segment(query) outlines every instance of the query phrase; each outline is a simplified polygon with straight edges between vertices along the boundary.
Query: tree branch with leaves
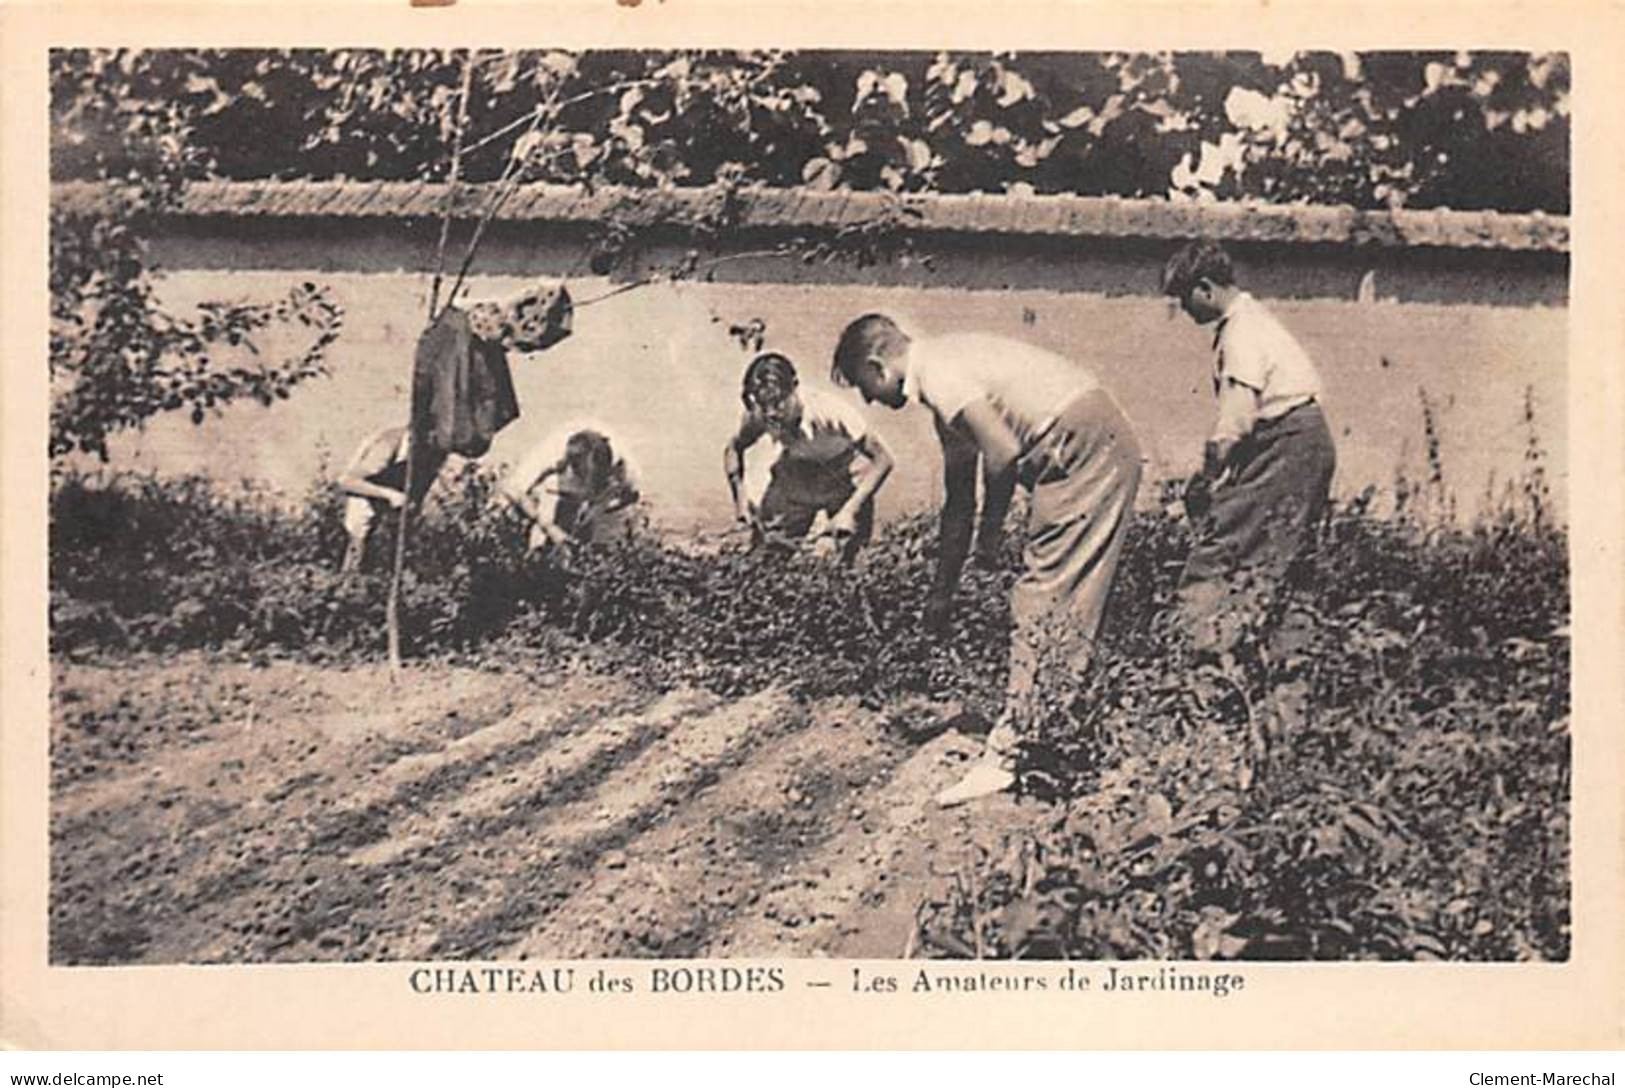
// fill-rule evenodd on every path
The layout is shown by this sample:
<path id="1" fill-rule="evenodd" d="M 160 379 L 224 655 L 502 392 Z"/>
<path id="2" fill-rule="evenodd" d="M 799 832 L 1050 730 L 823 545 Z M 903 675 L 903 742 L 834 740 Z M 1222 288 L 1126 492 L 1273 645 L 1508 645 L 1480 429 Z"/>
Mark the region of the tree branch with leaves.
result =
<path id="1" fill-rule="evenodd" d="M 275 302 L 212 301 L 200 305 L 193 316 L 176 315 L 158 299 L 158 283 L 147 236 L 155 220 L 178 210 L 186 182 L 209 172 L 210 159 L 192 138 L 194 121 L 205 107 L 202 92 L 188 92 L 209 62 L 204 56 L 183 51 L 70 51 L 52 54 L 53 157 L 70 160 L 105 184 L 100 205 L 93 210 L 51 210 L 49 239 L 51 415 L 48 447 L 53 457 L 77 450 L 107 458 L 109 438 L 163 413 L 186 410 L 200 424 L 210 411 L 244 399 L 270 405 L 287 397 L 295 385 L 326 372 L 326 352 L 339 335 L 343 313 L 322 288 L 306 281 Z M 287 354 L 267 358 L 259 347 L 266 333 L 292 329 L 305 341 Z"/>

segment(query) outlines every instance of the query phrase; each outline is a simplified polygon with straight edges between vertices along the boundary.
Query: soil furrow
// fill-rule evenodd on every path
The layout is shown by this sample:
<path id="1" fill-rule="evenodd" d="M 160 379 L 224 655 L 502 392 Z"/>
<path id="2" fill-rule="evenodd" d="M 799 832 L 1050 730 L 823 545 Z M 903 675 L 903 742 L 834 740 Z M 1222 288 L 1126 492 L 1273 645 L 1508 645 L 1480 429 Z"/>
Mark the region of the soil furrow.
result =
<path id="1" fill-rule="evenodd" d="M 718 782 L 626 846 L 626 859 L 595 869 L 584 885 L 503 956 L 573 957 L 691 956 L 709 939 L 710 931 L 737 912 L 757 910 L 757 902 L 798 856 L 819 845 L 853 815 L 853 797 L 868 798 L 881 789 L 894 764 L 906 754 L 881 734 L 875 719 L 852 706 L 818 706 L 809 725 L 760 748 L 749 761 L 723 772 Z"/>
<path id="2" fill-rule="evenodd" d="M 252 918 L 237 941 L 210 949 L 209 958 L 241 959 L 246 940 L 250 958 L 290 961 L 424 956 L 441 928 L 467 917 L 485 897 L 503 894 L 511 882 L 511 874 L 537 852 L 529 839 L 535 822 L 559 804 L 590 789 L 623 762 L 633 758 L 683 723 L 716 707 L 716 696 L 681 692 L 664 697 L 648 712 L 594 719 L 591 731 L 568 730 L 529 764 L 503 763 L 521 770 L 516 784 L 506 775 L 475 790 L 482 797 L 472 804 L 468 793 L 438 794 L 435 802 L 443 811 L 429 820 L 441 837 L 416 832 L 410 849 L 385 853 L 318 851 L 301 859 L 295 871 L 283 863 L 231 912 Z M 414 904 L 409 916 L 389 908 L 396 901 Z M 391 827 L 389 843 L 401 830 Z"/>
<path id="3" fill-rule="evenodd" d="M 465 958 L 488 957 L 515 946 L 575 892 L 595 869 L 625 864 L 625 846 L 667 815 L 667 810 L 719 780 L 724 766 L 743 760 L 751 750 L 777 736 L 805 725 L 805 715 L 781 693 L 765 693 L 742 699 L 708 715 L 686 721 L 665 740 L 659 752 L 634 762 L 599 783 L 594 792 L 573 807 L 568 804 L 541 812 L 537 823 L 512 829 L 508 838 L 540 838 L 546 845 L 537 851 L 535 843 L 516 842 L 515 849 L 531 848 L 534 862 L 518 884 L 508 883 L 478 913 L 447 928 L 430 951 L 436 957 Z M 689 753 L 674 765 L 682 769 L 673 773 L 672 752 Z M 593 819 L 580 817 L 590 807 Z"/>
<path id="4" fill-rule="evenodd" d="M 957 870 L 1010 819 L 1015 805 L 1006 798 L 987 799 L 971 809 L 941 810 L 932 803 L 934 795 L 961 774 L 979 746 L 974 740 L 949 732 L 917 750 L 894 771 L 883 790 L 866 805 L 864 820 L 849 821 L 815 850 L 800 858 L 752 911 L 736 914 L 695 954 L 724 956 L 896 958 L 907 948 L 920 890 L 932 886 L 933 878 Z"/>
<path id="5" fill-rule="evenodd" d="M 380 668 L 282 673 L 196 661 L 118 672 L 65 669 L 78 694 L 64 703 L 87 722 L 109 709 L 158 725 L 146 754 L 99 764 L 56 800 L 52 829 L 51 955 L 55 963 L 297 962 L 335 960 L 862 954 L 896 955 L 912 924 L 913 902 L 939 856 L 988 838 L 983 827 L 921 808 L 957 772 L 974 743 L 953 736 L 916 750 L 889 733 L 880 716 L 844 699 L 802 704 L 775 690 L 731 701 L 693 690 L 651 695 L 613 678 L 578 671 L 552 683 L 426 664 L 401 688 Z M 95 763 L 96 735 L 77 736 L 81 769 Z"/>
<path id="6" fill-rule="evenodd" d="M 680 721 L 717 705 L 717 698 L 694 692 L 671 693 L 641 713 L 595 721 L 588 730 L 573 730 L 552 746 L 533 753 L 528 761 L 512 760 L 482 780 L 469 780 L 470 788 L 457 794 L 446 791 L 435 799 L 439 811 L 427 812 L 391 829 L 390 837 L 352 853 L 349 860 L 360 865 L 383 865 L 424 852 L 435 844 L 465 841 L 500 831 L 515 812 L 534 810 L 569 794 L 583 781 L 593 780 L 593 771 L 624 756 L 628 751 L 651 744 Z"/>
<path id="7" fill-rule="evenodd" d="M 423 686 L 441 689 L 432 698 L 408 687 L 398 700 L 406 711 L 374 717 L 398 735 L 439 736 L 435 757 L 394 759 L 382 768 L 365 753 L 387 750 L 374 732 L 327 728 L 326 714 L 280 722 L 284 744 L 270 736 L 270 723 L 262 723 L 257 735 L 233 729 L 186 761 L 168 762 L 144 776 L 130 775 L 94 809 L 58 808 L 52 832 L 53 956 L 60 962 L 194 961 L 221 958 L 223 939 L 236 932 L 254 937 L 252 953 L 283 916 L 297 917 L 298 894 L 322 882 L 307 883 L 323 845 L 388 835 L 426 800 L 535 752 L 560 733 L 593 722 L 611 707 L 637 704 L 624 685 L 586 679 L 544 704 L 534 701 L 524 714 L 512 714 L 513 694 L 526 683 L 488 674 L 455 672 Z M 196 713 L 189 700 L 146 710 Z M 428 720 L 405 713 L 419 707 L 430 711 Z"/>
<path id="8" fill-rule="evenodd" d="M 206 865 L 196 870 L 198 878 L 190 890 L 175 894 L 189 912 L 237 894 L 275 876 L 268 866 L 279 864 L 296 868 L 309 856 L 342 851 L 354 851 L 392 835 L 398 823 L 411 819 L 423 806 L 473 780 L 520 763 L 559 738 L 597 722 L 600 713 L 624 703 L 624 695 L 614 703 L 560 702 L 556 712 L 538 714 L 528 709 L 504 719 L 523 734 L 508 746 L 471 746 L 465 759 L 453 763 L 440 759 L 412 765 L 427 772 L 420 777 L 382 783 L 385 792 L 352 779 L 335 781 L 333 790 L 318 801 L 316 814 L 297 818 L 307 826 L 296 847 L 289 849 L 289 827 L 267 818 L 257 829 L 260 848 L 242 843 L 237 852 L 247 854 L 240 863 L 210 875 Z"/>

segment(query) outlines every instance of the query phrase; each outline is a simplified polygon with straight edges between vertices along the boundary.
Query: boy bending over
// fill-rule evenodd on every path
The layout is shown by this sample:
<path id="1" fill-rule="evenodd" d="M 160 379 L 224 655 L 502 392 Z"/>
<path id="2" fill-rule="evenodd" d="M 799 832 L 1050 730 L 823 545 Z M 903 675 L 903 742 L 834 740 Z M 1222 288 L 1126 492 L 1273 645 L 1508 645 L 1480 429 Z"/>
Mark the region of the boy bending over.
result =
<path id="1" fill-rule="evenodd" d="M 502 495 L 532 522 L 528 549 L 540 553 L 559 545 L 577 543 L 604 544 L 628 541 L 641 528 L 637 509 L 641 496 L 638 473 L 623 450 L 617 450 L 604 428 L 579 425 L 555 434 L 537 445 L 506 477 L 501 487 Z"/>
<path id="2" fill-rule="evenodd" d="M 1016 748 L 1033 726 L 1040 651 L 1059 648 L 1068 668 L 1081 672 L 1087 664 L 1115 573 L 1141 472 L 1141 454 L 1132 428 L 1108 392 L 1086 368 L 1052 353 L 1011 339 L 973 333 L 916 340 L 884 314 L 869 314 L 846 326 L 836 349 L 832 376 L 858 389 L 865 400 L 900 410 L 913 400 L 931 409 L 944 456 L 945 490 L 938 564 L 923 617 L 929 626 L 945 627 L 976 519 L 976 478 L 980 465 L 984 495 L 976 543 L 980 560 L 996 564 L 1001 527 L 1017 483 L 1031 491 L 1023 572 L 1012 592 L 1012 643 L 1005 709 L 989 736 L 984 756 L 961 781 L 937 796 L 945 807 L 1002 791 L 1014 784 Z"/>

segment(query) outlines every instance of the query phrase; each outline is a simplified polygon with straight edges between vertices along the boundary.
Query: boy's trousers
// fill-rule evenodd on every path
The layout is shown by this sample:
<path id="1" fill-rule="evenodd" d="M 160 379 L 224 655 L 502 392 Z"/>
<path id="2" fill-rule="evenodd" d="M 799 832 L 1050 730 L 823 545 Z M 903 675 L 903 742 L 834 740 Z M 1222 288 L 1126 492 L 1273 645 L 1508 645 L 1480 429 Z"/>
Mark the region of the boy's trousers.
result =
<path id="1" fill-rule="evenodd" d="M 1211 509 L 1198 526 L 1198 536 L 1182 572 L 1178 593 L 1180 617 L 1198 651 L 1219 654 L 1233 651 L 1248 630 L 1257 630 L 1288 586 L 1292 566 L 1313 544 L 1316 530 L 1325 510 L 1336 460 L 1334 444 L 1322 410 L 1311 401 L 1278 419 L 1260 423 L 1236 456 L 1230 481 L 1214 490 Z"/>
<path id="2" fill-rule="evenodd" d="M 1054 675 L 1080 676 L 1088 665 L 1117 568 L 1141 475 L 1141 451 L 1132 427 L 1108 392 L 1099 388 L 1076 398 L 1064 408 L 1036 451 L 1024 458 L 1024 477 L 1033 476 L 1024 552 L 1024 571 L 1011 594 L 1012 638 L 1006 712 L 989 738 L 989 751 L 1005 755 L 1041 712 L 1043 702 L 1055 694 L 1045 680 Z"/>

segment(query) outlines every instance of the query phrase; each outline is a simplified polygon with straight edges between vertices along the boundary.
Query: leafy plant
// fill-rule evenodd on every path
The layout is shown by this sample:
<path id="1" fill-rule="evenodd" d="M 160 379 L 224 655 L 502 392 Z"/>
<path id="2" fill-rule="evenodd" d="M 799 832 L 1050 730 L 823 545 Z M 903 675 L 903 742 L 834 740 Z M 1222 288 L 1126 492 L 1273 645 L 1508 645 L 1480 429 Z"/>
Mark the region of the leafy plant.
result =
<path id="1" fill-rule="evenodd" d="M 185 183 L 208 172 L 209 154 L 193 142 L 195 104 L 166 95 L 174 79 L 196 80 L 202 57 L 184 52 L 143 53 L 72 50 L 52 53 L 53 164 L 66 160 L 107 185 L 103 205 L 93 211 L 53 206 L 50 219 L 50 368 L 52 391 L 49 448 L 54 457 L 77 449 L 107 458 L 109 436 L 163 412 L 187 410 L 196 424 L 210 411 L 245 397 L 270 405 L 301 381 L 326 373 L 326 351 L 338 337 L 343 315 L 324 289 L 307 281 L 273 303 L 208 301 L 191 317 L 177 316 L 161 303 L 147 236 L 154 218 L 176 210 Z M 266 359 L 255 340 L 271 327 L 308 329 L 309 342 L 286 358 Z"/>
<path id="2" fill-rule="evenodd" d="M 1299 671 L 1262 659 L 1239 675 L 1204 675 L 1160 622 L 1162 590 L 1146 591 L 1144 579 L 1177 566 L 1178 543 L 1154 523 L 1126 552 L 1123 575 L 1135 589 L 1117 611 L 1097 668 L 1048 699 L 1054 711 L 1029 749 L 1025 787 L 1061 801 L 1053 825 L 1016 840 L 926 905 L 919 948 L 928 954 L 1209 959 L 1565 959 L 1569 953 L 1569 660 L 1567 539 L 1548 520 L 1543 477 L 1533 475 L 1467 528 L 1403 512 L 1396 520 L 1371 517 L 1369 492 L 1332 514 L 1304 594 L 1292 606 L 1311 638 Z"/>
<path id="3" fill-rule="evenodd" d="M 672 186 L 844 189 L 895 193 L 1054 193 L 1162 197 L 1171 194 L 1390 206 L 1568 210 L 1569 68 L 1567 55 L 1505 52 L 1092 53 L 721 50 L 518 50 L 476 52 L 460 172 L 467 181 L 494 181 L 520 162 L 519 180 L 625 185 L 648 192 Z M 50 58 L 58 122 L 87 79 L 116 78 L 148 116 L 185 122 L 188 145 L 215 177 L 445 180 L 465 53 L 446 49 L 338 50 L 191 49 L 132 52 L 58 50 Z M 53 177 L 123 176 L 123 117 L 112 111 L 82 111 L 55 129 Z"/>

